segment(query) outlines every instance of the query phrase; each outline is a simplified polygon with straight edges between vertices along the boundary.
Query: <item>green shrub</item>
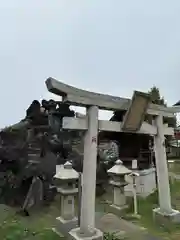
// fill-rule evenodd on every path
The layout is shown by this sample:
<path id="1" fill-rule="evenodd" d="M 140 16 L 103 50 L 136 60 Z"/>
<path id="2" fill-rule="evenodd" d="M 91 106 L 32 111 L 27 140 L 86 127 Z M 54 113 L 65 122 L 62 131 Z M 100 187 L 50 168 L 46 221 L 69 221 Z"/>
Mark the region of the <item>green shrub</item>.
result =
<path id="1" fill-rule="evenodd" d="M 117 238 L 119 237 L 115 234 L 117 233 L 112 233 L 106 232 L 108 233 L 104 233 L 104 240 L 118 240 L 123 239 L 121 238 Z M 124 240 L 126 238 L 124 237 L 123 237 Z"/>

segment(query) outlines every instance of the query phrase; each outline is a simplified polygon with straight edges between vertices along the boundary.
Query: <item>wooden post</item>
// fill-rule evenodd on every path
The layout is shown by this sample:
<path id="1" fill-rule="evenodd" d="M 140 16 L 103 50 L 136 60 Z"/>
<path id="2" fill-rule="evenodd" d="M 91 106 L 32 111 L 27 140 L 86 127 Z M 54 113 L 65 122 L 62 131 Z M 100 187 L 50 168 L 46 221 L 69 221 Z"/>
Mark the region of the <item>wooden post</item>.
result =
<path id="1" fill-rule="evenodd" d="M 78 225 L 80 228 L 80 224 L 81 210 L 81 204 L 82 190 L 82 180 L 81 182 L 82 175 L 80 172 L 79 174 L 78 189 Z"/>

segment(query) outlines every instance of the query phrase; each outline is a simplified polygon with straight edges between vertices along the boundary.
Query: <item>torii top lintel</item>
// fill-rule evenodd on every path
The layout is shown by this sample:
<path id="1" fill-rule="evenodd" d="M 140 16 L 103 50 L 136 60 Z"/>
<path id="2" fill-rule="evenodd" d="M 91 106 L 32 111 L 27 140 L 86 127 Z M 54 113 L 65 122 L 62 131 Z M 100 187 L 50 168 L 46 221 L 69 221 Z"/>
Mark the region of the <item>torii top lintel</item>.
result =
<path id="1" fill-rule="evenodd" d="M 50 77 L 46 80 L 46 84 L 48 91 L 55 94 L 63 97 L 63 101 L 66 101 L 76 106 L 90 106 L 94 105 L 99 107 L 100 109 L 116 111 L 114 110 L 126 110 L 130 107 L 131 99 L 123 98 L 110 95 L 102 94 L 88 91 L 73 87 L 73 86 L 68 85 L 56 80 L 56 79 Z M 147 113 L 153 115 L 157 115 L 162 114 L 163 116 L 170 117 L 174 117 L 174 113 L 171 111 L 166 107 L 154 104 L 149 104 L 148 108 Z"/>

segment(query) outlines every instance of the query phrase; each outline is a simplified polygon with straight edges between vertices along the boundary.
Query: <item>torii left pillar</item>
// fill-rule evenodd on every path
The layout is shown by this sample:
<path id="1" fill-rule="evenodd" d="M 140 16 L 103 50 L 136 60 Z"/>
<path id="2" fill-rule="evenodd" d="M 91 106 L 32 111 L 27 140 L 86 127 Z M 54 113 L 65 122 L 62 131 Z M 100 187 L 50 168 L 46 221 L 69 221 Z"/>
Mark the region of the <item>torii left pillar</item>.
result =
<path id="1" fill-rule="evenodd" d="M 98 128 L 98 112 L 99 110 L 97 106 L 91 106 L 86 109 L 86 119 L 88 124 L 88 128 L 85 134 L 84 143 L 84 150 L 83 173 L 83 177 L 81 205 L 81 209 L 80 226 L 79 228 L 73 229 L 70 232 L 71 237 L 75 239 L 84 239 L 88 238 L 88 240 L 93 239 L 103 239 L 103 233 L 99 230 L 95 228 L 95 209 L 96 187 L 96 177 L 97 155 L 97 150 Z"/>

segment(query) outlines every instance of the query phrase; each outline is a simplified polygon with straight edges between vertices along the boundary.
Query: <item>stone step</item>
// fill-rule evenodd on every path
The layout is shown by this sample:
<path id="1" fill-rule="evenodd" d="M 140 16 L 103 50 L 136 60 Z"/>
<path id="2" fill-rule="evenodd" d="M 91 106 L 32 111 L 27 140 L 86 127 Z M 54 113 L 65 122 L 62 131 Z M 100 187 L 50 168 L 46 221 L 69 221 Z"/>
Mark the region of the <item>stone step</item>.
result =
<path id="1" fill-rule="evenodd" d="M 28 149 L 40 150 L 41 148 L 38 146 L 29 146 Z"/>
<path id="2" fill-rule="evenodd" d="M 31 154 L 29 155 L 34 154 L 37 156 L 40 156 L 41 151 L 28 150 L 28 155 Z"/>
<path id="3" fill-rule="evenodd" d="M 39 144 L 35 143 L 35 144 L 30 143 L 28 146 L 30 147 L 28 148 L 38 148 L 39 149 L 40 148 Z"/>
<path id="4" fill-rule="evenodd" d="M 105 233 L 112 233 L 116 235 L 118 239 L 122 239 L 126 237 L 126 239 L 133 237 L 134 240 L 137 239 L 137 240 L 144 239 L 144 237 L 147 233 L 147 229 L 144 228 L 136 225 L 131 222 L 125 220 L 111 213 L 106 214 L 104 213 L 96 213 L 96 227 Z"/>
<path id="5" fill-rule="evenodd" d="M 36 156 L 36 157 L 39 156 L 35 153 L 28 153 L 28 156 L 32 157 L 31 156 L 33 157 Z"/>
<path id="6" fill-rule="evenodd" d="M 37 154 L 33 153 L 28 153 L 28 159 L 31 160 L 35 160 L 39 158 L 39 156 Z"/>
<path id="7" fill-rule="evenodd" d="M 40 147 L 36 145 L 33 146 L 31 145 L 27 148 L 32 149 L 30 148 L 35 149 L 40 149 Z"/>
<path id="8" fill-rule="evenodd" d="M 112 234 L 114 235 L 114 239 L 119 239 L 119 240 L 123 239 L 132 240 L 159 240 L 161 239 L 154 236 L 148 234 L 147 229 L 144 228 L 122 219 L 113 214 L 108 214 L 101 212 L 96 212 L 95 219 L 95 224 L 96 228 L 101 230 L 104 234 Z M 63 223 L 57 219 L 56 230 L 56 231 L 61 233 L 66 237 L 70 237 L 69 232 L 73 229 L 78 227 L 78 221 L 76 220 L 67 223 Z M 109 239 L 113 239 L 111 235 L 109 235 Z"/>
<path id="9" fill-rule="evenodd" d="M 40 143 L 37 141 L 29 141 L 29 145 L 36 145 L 36 146 Z"/>
<path id="10" fill-rule="evenodd" d="M 38 164 L 40 162 L 36 160 L 28 160 L 29 163 L 34 164 Z"/>

